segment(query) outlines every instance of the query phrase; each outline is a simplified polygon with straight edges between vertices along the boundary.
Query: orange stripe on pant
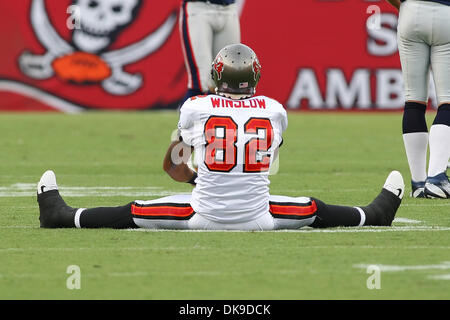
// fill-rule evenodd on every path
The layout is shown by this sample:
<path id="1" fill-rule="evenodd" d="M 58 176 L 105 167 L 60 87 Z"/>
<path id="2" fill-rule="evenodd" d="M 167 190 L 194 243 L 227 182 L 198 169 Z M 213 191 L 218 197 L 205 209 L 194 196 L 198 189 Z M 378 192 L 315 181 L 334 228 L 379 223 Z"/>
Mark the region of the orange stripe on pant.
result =
<path id="1" fill-rule="evenodd" d="M 273 216 L 277 218 L 298 219 L 303 219 L 315 214 L 317 210 L 317 206 L 314 200 L 309 203 L 304 205 L 300 204 L 288 203 L 290 204 L 276 203 L 273 202 L 269 203 L 270 212 Z"/>
<path id="2" fill-rule="evenodd" d="M 195 212 L 190 205 L 178 205 L 176 204 L 172 205 L 168 204 L 164 204 L 158 205 L 159 204 L 145 205 L 140 205 L 132 204 L 131 209 L 132 214 L 135 218 L 154 219 L 169 219 L 182 220 L 191 218 Z"/>

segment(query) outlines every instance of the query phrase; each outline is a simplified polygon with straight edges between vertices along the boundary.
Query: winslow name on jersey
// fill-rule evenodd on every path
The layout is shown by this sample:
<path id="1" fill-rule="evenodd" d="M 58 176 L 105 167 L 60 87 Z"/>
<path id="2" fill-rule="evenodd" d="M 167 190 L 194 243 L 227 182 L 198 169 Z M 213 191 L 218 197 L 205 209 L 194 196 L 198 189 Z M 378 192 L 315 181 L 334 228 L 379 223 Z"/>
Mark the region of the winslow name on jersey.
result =
<path id="1" fill-rule="evenodd" d="M 196 186 L 192 192 L 191 205 L 194 210 L 212 221 L 232 223 L 249 221 L 257 218 L 269 211 L 269 171 L 276 155 L 275 152 L 282 143 L 282 133 L 286 130 L 288 122 L 286 112 L 282 105 L 273 99 L 263 96 L 255 96 L 247 99 L 235 100 L 216 95 L 195 96 L 186 101 L 180 109 L 180 119 L 178 124 L 179 134 L 184 143 L 193 147 L 195 152 L 195 159 L 198 166 L 198 176 L 196 180 Z"/>

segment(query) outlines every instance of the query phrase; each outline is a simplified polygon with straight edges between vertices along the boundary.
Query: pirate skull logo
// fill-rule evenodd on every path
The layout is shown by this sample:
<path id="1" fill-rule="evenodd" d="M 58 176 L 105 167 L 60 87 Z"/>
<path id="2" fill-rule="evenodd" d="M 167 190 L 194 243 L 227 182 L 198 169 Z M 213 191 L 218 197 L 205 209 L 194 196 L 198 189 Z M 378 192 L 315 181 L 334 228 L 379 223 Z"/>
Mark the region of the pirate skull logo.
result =
<path id="1" fill-rule="evenodd" d="M 74 30 L 73 41 L 77 48 L 83 51 L 96 53 L 101 51 L 108 47 L 114 40 L 117 34 L 125 27 L 131 23 L 134 15 L 134 11 L 138 8 L 140 1 L 136 0 L 78 0 L 73 3 L 77 5 L 80 11 L 80 28 Z"/>
<path id="2" fill-rule="evenodd" d="M 73 0 L 73 4 L 80 10 L 79 28 L 74 29 L 70 42 L 65 41 L 51 24 L 46 10 L 44 0 L 33 0 L 31 8 L 31 23 L 39 42 L 46 48 L 46 53 L 42 55 L 37 55 L 27 51 L 22 54 L 19 59 L 19 65 L 23 73 L 34 79 L 48 79 L 56 75 L 65 80 L 77 83 L 100 83 L 106 92 L 116 95 L 125 95 L 133 93 L 142 86 L 142 76 L 138 74 L 131 74 L 124 71 L 122 67 L 140 60 L 154 52 L 164 44 L 172 32 L 176 22 L 176 13 L 171 13 L 161 26 L 141 40 L 124 48 L 113 50 L 107 50 L 124 28 L 130 25 L 139 10 L 142 0 Z"/>

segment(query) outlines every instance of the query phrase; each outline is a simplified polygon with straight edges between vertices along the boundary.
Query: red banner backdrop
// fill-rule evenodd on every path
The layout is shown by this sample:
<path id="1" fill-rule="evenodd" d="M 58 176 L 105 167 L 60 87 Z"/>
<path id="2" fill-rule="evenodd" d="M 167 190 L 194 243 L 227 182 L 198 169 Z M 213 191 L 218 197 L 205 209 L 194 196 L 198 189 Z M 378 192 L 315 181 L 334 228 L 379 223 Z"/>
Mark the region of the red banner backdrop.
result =
<path id="1" fill-rule="evenodd" d="M 187 81 L 178 26 L 179 0 L 121 0 L 120 10 L 112 11 L 103 24 L 90 15 L 91 0 L 22 0 L 0 2 L 0 39 L 3 45 L 0 55 L 0 110 L 18 111 L 27 110 L 58 110 L 66 112 L 76 112 L 87 109 L 139 110 L 177 107 L 185 93 Z M 384 1 L 344 0 L 284 0 L 278 3 L 267 0 L 240 0 L 242 40 L 256 51 L 262 64 L 262 77 L 257 92 L 280 100 L 288 109 L 299 110 L 386 110 L 401 109 L 403 104 L 403 87 L 396 39 L 397 11 Z M 432 81 L 430 85 L 431 104 L 435 106 Z M 83 14 L 82 25 L 78 24 L 79 9 Z"/>

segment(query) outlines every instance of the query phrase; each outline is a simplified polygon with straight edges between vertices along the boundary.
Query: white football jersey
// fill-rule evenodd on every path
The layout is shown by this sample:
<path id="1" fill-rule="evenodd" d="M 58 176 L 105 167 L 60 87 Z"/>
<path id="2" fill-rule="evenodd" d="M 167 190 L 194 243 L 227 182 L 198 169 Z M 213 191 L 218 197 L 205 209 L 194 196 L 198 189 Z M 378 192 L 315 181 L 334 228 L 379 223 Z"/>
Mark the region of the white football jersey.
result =
<path id="1" fill-rule="evenodd" d="M 198 166 L 198 176 L 192 193 L 191 206 L 198 213 L 213 221 L 226 223 L 243 222 L 256 219 L 269 211 L 269 171 L 275 157 L 274 152 L 282 142 L 282 134 L 287 127 L 287 113 L 281 104 L 270 98 L 263 96 L 257 96 L 241 100 L 235 100 L 216 95 L 194 97 L 186 101 L 180 109 L 180 119 L 178 125 L 179 133 L 183 141 L 194 148 L 196 162 Z"/>

